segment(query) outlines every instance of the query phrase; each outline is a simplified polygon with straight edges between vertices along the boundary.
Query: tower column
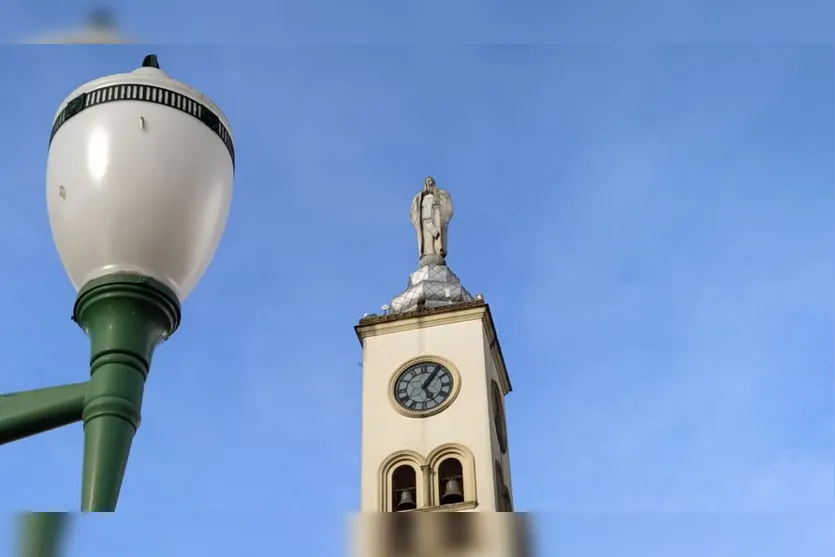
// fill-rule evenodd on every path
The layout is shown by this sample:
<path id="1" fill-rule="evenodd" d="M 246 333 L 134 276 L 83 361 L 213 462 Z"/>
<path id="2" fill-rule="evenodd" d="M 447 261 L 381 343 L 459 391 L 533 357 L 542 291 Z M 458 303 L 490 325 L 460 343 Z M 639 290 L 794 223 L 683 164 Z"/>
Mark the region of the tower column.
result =
<path id="1" fill-rule="evenodd" d="M 423 490 L 424 506 L 433 506 L 436 504 L 433 500 L 432 477 L 432 472 L 429 465 L 422 465 L 421 469 L 423 480 Z"/>

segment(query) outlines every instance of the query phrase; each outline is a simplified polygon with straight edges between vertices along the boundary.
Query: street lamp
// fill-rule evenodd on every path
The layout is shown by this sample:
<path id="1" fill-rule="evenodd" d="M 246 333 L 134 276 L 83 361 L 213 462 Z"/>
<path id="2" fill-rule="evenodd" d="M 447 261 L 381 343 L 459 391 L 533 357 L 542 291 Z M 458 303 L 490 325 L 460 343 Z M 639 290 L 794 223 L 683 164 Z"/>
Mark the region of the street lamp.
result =
<path id="1" fill-rule="evenodd" d="M 52 32 L 29 39 L 26 43 L 31 44 L 125 44 L 139 42 L 134 38 L 123 34 L 117 29 L 113 15 L 108 9 L 96 9 L 89 13 L 84 26 L 56 32 Z"/>
<path id="2" fill-rule="evenodd" d="M 234 148 L 228 121 L 217 106 L 201 93 L 161 72 L 155 55 L 148 55 L 136 71 L 99 78 L 75 89 L 59 107 L 51 131 L 47 164 L 46 196 L 50 224 L 60 259 L 78 293 L 72 318 L 85 331 L 91 342 L 90 375 L 86 382 L 0 396 L 0 445 L 82 420 L 84 429 L 81 511 L 115 511 L 134 434 L 139 426 L 144 386 L 154 349 L 174 333 L 180 322 L 180 305 L 196 285 L 210 263 L 225 228 L 233 190 Z"/>

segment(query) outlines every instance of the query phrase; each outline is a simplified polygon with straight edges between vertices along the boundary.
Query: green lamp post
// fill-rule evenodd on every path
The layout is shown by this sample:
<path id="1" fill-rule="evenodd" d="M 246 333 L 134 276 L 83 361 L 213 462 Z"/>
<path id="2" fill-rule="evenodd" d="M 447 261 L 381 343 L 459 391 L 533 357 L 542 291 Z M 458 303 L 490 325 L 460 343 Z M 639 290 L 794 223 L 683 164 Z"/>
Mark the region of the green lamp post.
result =
<path id="1" fill-rule="evenodd" d="M 55 557 L 61 554 L 63 546 L 66 542 L 66 537 L 69 519 L 68 513 L 45 512 L 47 513 L 27 513 L 20 516 L 18 521 L 19 535 L 19 540 L 17 553 L 19 557 Z"/>
<path id="2" fill-rule="evenodd" d="M 234 148 L 228 121 L 217 106 L 201 93 L 161 72 L 155 55 L 148 55 L 136 71 L 96 79 L 78 88 L 60 105 L 51 130 L 47 167 L 47 207 L 54 241 L 63 265 L 78 292 L 72 319 L 86 332 L 92 344 L 88 380 L 78 383 L 0 396 L 0 445 L 79 421 L 83 422 L 84 440 L 81 506 L 82 512 L 115 511 L 134 435 L 139 427 L 144 387 L 155 348 L 173 334 L 180 322 L 182 303 L 208 268 L 225 228 L 233 190 Z M 52 527 L 57 521 L 45 518 L 31 522 L 35 530 Z"/>

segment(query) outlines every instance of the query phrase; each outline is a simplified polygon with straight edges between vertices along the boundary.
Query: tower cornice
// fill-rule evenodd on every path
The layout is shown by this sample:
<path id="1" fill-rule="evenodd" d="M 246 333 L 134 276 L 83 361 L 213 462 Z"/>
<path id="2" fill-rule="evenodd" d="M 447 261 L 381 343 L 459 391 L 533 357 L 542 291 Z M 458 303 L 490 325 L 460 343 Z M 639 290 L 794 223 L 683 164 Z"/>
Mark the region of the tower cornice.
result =
<path id="1" fill-rule="evenodd" d="M 409 312 L 384 315 L 364 316 L 354 328 L 361 346 L 366 338 L 381 335 L 473 320 L 481 319 L 488 341 L 490 351 L 497 365 L 503 394 L 509 393 L 512 389 L 503 355 L 489 305 L 480 298 L 468 301 L 451 304 L 445 306 L 428 308 L 420 308 Z"/>

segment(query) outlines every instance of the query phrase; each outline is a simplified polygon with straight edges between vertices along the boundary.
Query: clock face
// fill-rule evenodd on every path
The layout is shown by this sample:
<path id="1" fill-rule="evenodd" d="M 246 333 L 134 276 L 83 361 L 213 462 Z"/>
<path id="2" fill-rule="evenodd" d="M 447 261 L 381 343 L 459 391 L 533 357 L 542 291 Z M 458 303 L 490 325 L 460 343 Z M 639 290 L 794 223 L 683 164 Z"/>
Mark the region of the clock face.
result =
<path id="1" fill-rule="evenodd" d="M 436 409 L 448 399 L 452 393 L 453 387 L 453 377 L 449 370 L 436 362 L 422 362 L 413 365 L 401 372 L 394 382 L 394 398 L 400 406 L 409 411 L 418 413 L 431 411 Z"/>

